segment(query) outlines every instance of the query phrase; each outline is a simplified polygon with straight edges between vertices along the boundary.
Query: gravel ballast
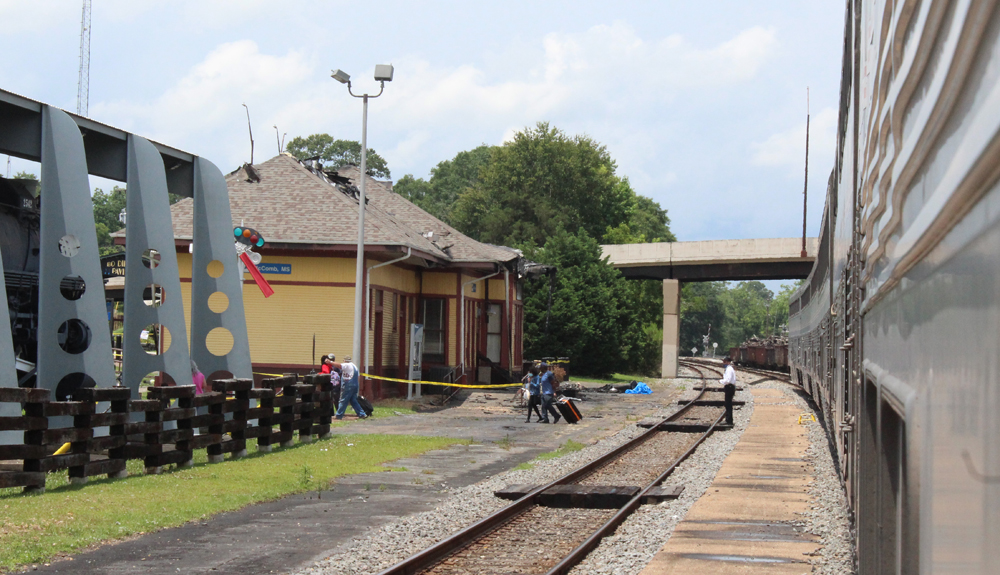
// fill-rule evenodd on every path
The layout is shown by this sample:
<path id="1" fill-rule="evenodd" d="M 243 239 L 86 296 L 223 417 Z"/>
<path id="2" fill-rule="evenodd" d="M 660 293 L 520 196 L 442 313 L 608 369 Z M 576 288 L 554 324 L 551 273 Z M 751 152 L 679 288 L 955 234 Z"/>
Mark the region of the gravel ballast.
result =
<path id="1" fill-rule="evenodd" d="M 473 485 L 459 489 L 441 488 L 441 505 L 431 511 L 402 517 L 390 524 L 360 534 L 352 541 L 335 549 L 330 556 L 297 572 L 301 575 L 377 573 L 505 506 L 510 502 L 493 497 L 493 492 L 512 484 L 540 484 L 552 480 L 609 451 L 645 431 L 633 424 L 601 442 L 557 459 L 534 462 L 533 468 L 505 472 Z M 737 444 L 753 413 L 753 395 L 748 391 L 738 391 L 735 399 L 747 402 L 734 412 L 734 427 L 730 432 L 712 434 L 666 481 L 664 485 L 684 485 L 685 489 L 678 499 L 640 508 L 573 570 L 573 574 L 635 574 L 642 570 L 662 547 L 693 504 L 709 487 L 727 455 Z M 816 480 L 809 486 L 814 502 L 812 508 L 803 518 L 801 525 L 821 538 L 822 548 L 818 555 L 809 559 L 817 573 L 853 573 L 853 547 L 846 499 L 827 447 L 826 436 L 820 424 L 809 425 L 810 444 L 806 458 L 815 466 Z M 754 386 L 781 389 L 789 401 L 808 411 L 808 404 L 793 391 L 790 385 L 774 381 Z M 655 416 L 663 417 L 677 410 L 675 405 L 660 410 Z M 696 392 L 688 391 L 687 398 L 693 397 Z"/>

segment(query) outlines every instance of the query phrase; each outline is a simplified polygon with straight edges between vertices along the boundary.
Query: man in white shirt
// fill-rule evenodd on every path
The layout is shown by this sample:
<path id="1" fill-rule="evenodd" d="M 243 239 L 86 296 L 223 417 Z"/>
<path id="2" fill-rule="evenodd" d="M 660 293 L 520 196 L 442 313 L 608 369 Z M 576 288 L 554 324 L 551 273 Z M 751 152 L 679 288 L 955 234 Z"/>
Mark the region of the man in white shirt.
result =
<path id="1" fill-rule="evenodd" d="M 730 355 L 723 357 L 723 364 L 725 368 L 723 379 L 719 380 L 719 383 L 723 384 L 724 397 L 725 401 L 725 415 L 727 424 L 733 425 L 733 399 L 736 389 L 736 375 Z"/>
<path id="2" fill-rule="evenodd" d="M 356 365 L 352 363 L 350 356 L 347 355 L 345 363 L 331 362 L 333 368 L 341 370 L 341 395 L 338 408 L 335 417 L 338 420 L 342 420 L 349 404 L 354 410 L 360 419 L 364 419 L 370 415 L 364 412 L 358 400 L 359 386 L 359 371 Z"/>

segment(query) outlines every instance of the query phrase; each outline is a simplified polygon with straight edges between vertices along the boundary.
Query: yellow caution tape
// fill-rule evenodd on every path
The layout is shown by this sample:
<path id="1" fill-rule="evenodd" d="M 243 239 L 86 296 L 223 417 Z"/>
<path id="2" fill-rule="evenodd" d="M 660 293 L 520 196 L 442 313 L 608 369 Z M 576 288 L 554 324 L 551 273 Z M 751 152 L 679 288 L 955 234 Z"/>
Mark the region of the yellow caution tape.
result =
<path id="1" fill-rule="evenodd" d="M 412 380 L 379 376 L 365 373 L 359 375 L 372 379 L 395 382 L 428 385 L 434 385 L 451 387 L 485 389 L 521 387 L 523 383 L 495 384 L 463 384 L 444 382 L 417 380 Z M 274 377 L 283 377 L 285 374 L 273 374 L 254 372 L 255 375 L 262 375 Z"/>
<path id="2" fill-rule="evenodd" d="M 522 383 L 496 384 L 463 384 L 443 382 L 428 381 L 391 378 L 363 373 L 361 375 L 371 379 L 404 383 L 410 383 L 428 385 L 433 385 L 466 388 L 499 388 L 522 387 Z"/>

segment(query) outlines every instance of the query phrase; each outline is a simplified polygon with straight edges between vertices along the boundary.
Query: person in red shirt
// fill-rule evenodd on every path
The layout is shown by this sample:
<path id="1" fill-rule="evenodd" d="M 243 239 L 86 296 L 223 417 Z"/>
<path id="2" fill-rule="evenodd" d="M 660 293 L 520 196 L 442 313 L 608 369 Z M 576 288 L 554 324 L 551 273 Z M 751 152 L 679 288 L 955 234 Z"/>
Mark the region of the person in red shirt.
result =
<path id="1" fill-rule="evenodd" d="M 334 354 L 331 353 L 323 357 L 322 362 L 323 364 L 320 371 L 320 374 L 327 374 L 332 373 L 333 369 L 333 362 Z"/>

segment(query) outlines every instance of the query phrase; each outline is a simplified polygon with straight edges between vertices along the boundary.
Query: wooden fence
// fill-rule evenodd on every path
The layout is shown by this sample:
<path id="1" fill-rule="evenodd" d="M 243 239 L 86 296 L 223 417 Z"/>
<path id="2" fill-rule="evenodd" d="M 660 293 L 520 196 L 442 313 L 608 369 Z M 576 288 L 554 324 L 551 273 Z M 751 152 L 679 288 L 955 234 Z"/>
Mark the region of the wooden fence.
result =
<path id="1" fill-rule="evenodd" d="M 225 379 L 210 381 L 212 391 L 197 396 L 193 385 L 149 388 L 146 399 L 133 399 L 128 388 L 84 388 L 73 392 L 71 401 L 50 401 L 50 392 L 44 389 L 0 388 L 0 402 L 21 403 L 22 416 L 0 418 L 0 430 L 24 431 L 22 444 L 0 445 L 0 461 L 23 461 L 21 470 L 0 471 L 0 488 L 24 487 L 26 491 L 44 491 L 46 472 L 67 469 L 71 482 L 84 483 L 93 476 L 125 477 L 127 460 L 143 459 L 146 473 L 158 473 L 168 464 L 192 465 L 194 449 L 206 449 L 210 463 L 222 461 L 226 452 L 237 458 L 247 454 L 247 439 L 257 439 L 257 451 L 270 452 L 276 443 L 284 447 L 294 445 L 296 432 L 301 443 L 328 435 L 335 410 L 333 388 L 327 374 L 301 376 L 291 375 L 263 380 L 257 389 L 251 379 Z"/>

